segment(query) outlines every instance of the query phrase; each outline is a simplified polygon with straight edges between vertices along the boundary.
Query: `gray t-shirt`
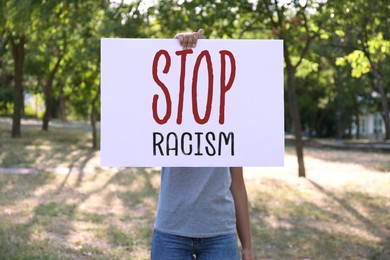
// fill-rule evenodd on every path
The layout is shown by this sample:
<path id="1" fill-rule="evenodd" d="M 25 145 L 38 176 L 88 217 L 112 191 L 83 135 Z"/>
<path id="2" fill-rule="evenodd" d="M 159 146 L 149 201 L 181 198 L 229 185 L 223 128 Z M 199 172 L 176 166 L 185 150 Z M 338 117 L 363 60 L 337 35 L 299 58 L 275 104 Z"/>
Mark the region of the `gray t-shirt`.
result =
<path id="1" fill-rule="evenodd" d="M 183 236 L 200 238 L 235 233 L 236 225 L 234 202 L 230 191 L 231 177 L 229 168 L 225 167 L 163 167 L 161 173 L 161 185 L 155 224 L 155 229 L 165 233 Z"/>

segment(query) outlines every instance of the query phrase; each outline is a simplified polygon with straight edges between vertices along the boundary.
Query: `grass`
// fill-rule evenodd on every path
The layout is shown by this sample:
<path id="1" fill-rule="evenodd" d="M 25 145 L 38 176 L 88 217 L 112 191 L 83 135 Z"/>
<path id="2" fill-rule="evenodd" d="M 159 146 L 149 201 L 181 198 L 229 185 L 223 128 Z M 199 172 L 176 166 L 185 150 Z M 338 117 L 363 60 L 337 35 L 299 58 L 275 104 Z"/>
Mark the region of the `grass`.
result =
<path id="1" fill-rule="evenodd" d="M 90 149 L 90 132 L 75 128 L 70 129 L 54 128 L 45 134 L 36 126 L 23 126 L 21 139 L 9 139 L 9 124 L 0 123 L 0 259 L 148 259 L 159 186 L 159 169 L 147 168 L 104 169 L 99 167 L 99 152 Z M 250 205 L 254 250 L 257 259 L 390 259 L 390 155 L 378 152 L 350 151 L 310 147 L 305 149 L 306 166 L 308 175 L 307 179 L 297 178 L 297 167 L 293 147 L 286 146 L 285 168 L 244 168 Z M 19 167 L 35 170 L 28 174 L 16 174 Z"/>

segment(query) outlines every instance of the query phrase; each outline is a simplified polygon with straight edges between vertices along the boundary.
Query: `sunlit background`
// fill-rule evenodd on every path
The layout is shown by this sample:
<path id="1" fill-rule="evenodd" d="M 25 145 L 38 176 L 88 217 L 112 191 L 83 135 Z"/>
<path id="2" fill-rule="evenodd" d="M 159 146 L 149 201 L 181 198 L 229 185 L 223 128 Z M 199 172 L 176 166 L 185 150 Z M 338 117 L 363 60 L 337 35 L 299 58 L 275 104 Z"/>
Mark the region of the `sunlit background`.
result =
<path id="1" fill-rule="evenodd" d="M 148 259 L 160 181 L 159 168 L 104 168 L 100 166 L 100 39 L 109 37 L 124 38 L 171 38 L 178 33 L 204 29 L 204 39 L 282 39 L 284 43 L 285 83 L 285 129 L 286 137 L 285 168 L 244 168 L 249 198 L 255 259 L 390 259 L 390 114 L 389 110 L 390 94 L 390 6 L 388 1 L 261 0 L 211 1 L 198 0 L 120 1 L 97 0 L 54 1 L 0 0 L 0 259 Z"/>

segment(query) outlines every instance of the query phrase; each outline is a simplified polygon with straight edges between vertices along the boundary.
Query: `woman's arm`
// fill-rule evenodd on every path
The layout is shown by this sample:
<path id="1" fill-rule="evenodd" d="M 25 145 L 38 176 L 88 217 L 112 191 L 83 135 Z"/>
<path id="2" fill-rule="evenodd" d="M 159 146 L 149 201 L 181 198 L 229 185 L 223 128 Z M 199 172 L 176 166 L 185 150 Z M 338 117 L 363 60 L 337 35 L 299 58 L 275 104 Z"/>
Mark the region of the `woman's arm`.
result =
<path id="1" fill-rule="evenodd" d="M 242 247 L 242 260 L 250 260 L 254 259 L 252 248 L 251 236 L 249 214 L 247 193 L 243 176 L 243 167 L 230 167 L 232 181 L 230 189 L 232 193 L 235 205 L 236 217 L 236 225 L 237 231 Z"/>

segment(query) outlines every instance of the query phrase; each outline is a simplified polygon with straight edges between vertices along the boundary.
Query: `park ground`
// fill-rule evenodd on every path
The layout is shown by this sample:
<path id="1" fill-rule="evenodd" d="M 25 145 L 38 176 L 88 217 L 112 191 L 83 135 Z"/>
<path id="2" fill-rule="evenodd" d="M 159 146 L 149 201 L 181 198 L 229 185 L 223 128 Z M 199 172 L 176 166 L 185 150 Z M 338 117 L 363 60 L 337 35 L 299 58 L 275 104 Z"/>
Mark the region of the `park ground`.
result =
<path id="1" fill-rule="evenodd" d="M 22 126 L 22 139 L 10 139 L 10 124 L 3 121 L 0 125 L 0 259 L 148 259 L 160 180 L 158 168 L 103 168 L 99 166 L 99 152 L 91 149 L 91 134 L 87 127 L 80 127 L 76 125 L 52 127 L 48 132 L 42 132 L 38 126 L 26 124 Z M 245 178 L 249 197 L 255 259 L 390 259 L 390 153 L 385 151 L 348 150 L 320 147 L 305 147 L 307 178 L 298 178 L 296 161 L 293 147 L 286 145 L 284 168 L 245 168 Z"/>

